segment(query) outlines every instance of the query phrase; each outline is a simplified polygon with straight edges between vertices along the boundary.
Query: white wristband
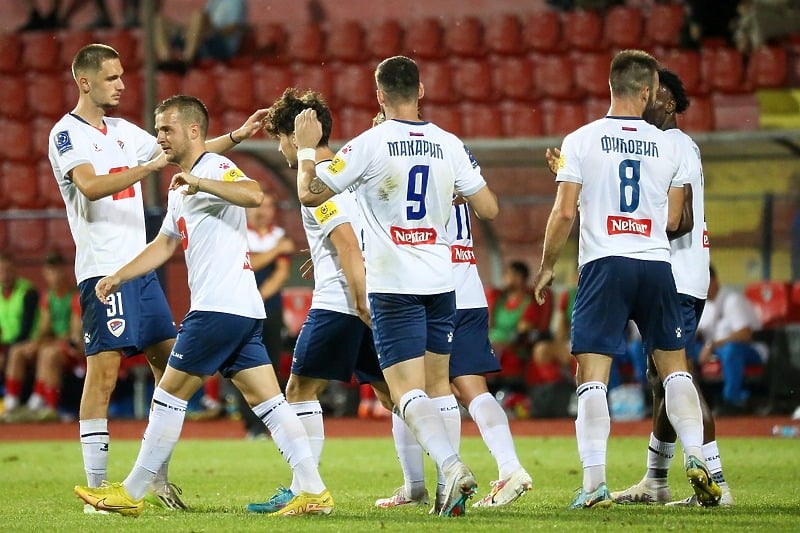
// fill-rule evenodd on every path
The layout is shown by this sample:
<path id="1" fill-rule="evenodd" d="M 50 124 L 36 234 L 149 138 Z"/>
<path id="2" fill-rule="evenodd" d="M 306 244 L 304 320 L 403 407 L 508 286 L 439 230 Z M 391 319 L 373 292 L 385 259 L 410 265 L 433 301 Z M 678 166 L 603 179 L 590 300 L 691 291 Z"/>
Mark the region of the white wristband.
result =
<path id="1" fill-rule="evenodd" d="M 297 158 L 298 162 L 309 160 L 315 163 L 316 151 L 314 148 L 304 148 L 297 151 Z"/>

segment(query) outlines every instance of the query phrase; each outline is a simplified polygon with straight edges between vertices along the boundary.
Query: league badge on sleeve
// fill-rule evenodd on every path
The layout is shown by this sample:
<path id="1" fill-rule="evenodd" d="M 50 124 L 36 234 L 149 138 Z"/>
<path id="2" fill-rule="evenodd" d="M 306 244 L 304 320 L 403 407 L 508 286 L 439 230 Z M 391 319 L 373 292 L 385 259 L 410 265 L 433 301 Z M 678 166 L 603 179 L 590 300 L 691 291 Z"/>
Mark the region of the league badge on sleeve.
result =
<path id="1" fill-rule="evenodd" d="M 68 129 L 63 131 L 59 132 L 55 135 L 55 146 L 60 156 L 67 152 L 73 149 L 73 147 Z"/>
<path id="2" fill-rule="evenodd" d="M 345 161 L 337 155 L 328 166 L 327 169 L 330 173 L 335 175 L 341 172 L 345 167 Z"/>
<path id="3" fill-rule="evenodd" d="M 235 167 L 224 173 L 223 178 L 223 182 L 235 182 L 246 178 L 242 171 Z"/>
<path id="4" fill-rule="evenodd" d="M 477 168 L 478 167 L 478 163 L 474 156 L 466 145 L 465 144 L 464 149 L 465 151 L 468 156 L 473 168 Z"/>
<path id="5" fill-rule="evenodd" d="M 332 201 L 329 200 L 324 203 L 318 207 L 314 211 L 314 215 L 319 224 L 322 225 L 329 220 L 335 216 L 339 214 L 336 204 Z"/>

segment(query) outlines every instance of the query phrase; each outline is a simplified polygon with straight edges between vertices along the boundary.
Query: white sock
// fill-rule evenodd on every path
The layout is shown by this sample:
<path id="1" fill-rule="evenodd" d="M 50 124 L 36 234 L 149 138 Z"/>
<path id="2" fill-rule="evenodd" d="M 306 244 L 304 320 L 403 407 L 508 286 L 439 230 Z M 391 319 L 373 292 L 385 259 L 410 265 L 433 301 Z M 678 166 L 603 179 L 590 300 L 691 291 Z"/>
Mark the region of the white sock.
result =
<path id="1" fill-rule="evenodd" d="M 504 479 L 510 476 L 515 471 L 521 467 L 514 445 L 506 413 L 490 393 L 486 392 L 475 397 L 468 407 L 470 415 L 477 425 L 487 447 L 497 462 L 499 474 L 498 479 Z"/>
<path id="2" fill-rule="evenodd" d="M 165 391 L 157 386 L 153 395 L 153 400 L 147 427 L 145 431 L 140 450 L 134 466 L 127 478 L 123 481 L 123 485 L 130 496 L 135 499 L 141 499 L 145 494 L 159 471 L 170 456 L 180 436 L 185 416 L 187 402 Z"/>
<path id="3" fill-rule="evenodd" d="M 647 471 L 646 478 L 654 479 L 658 479 L 666 481 L 676 447 L 676 443 L 663 442 L 656 438 L 651 431 L 647 457 Z"/>
<path id="4" fill-rule="evenodd" d="M 702 449 L 706 465 L 714 481 L 718 484 L 725 483 L 725 479 L 723 473 L 721 459 L 717 443 L 716 441 L 712 441 L 703 445 Z"/>
<path id="5" fill-rule="evenodd" d="M 32 393 L 27 402 L 27 406 L 30 410 L 37 411 L 42 409 L 46 407 L 46 403 L 43 397 L 40 394 Z"/>
<path id="6" fill-rule="evenodd" d="M 601 382 L 587 382 L 577 387 L 578 410 L 575 424 L 578 449 L 584 472 L 583 479 L 583 490 L 587 492 L 593 491 L 602 483 L 606 481 L 605 471 L 607 443 L 610 432 L 610 419 L 607 401 L 607 386 Z"/>
<path id="7" fill-rule="evenodd" d="M 304 401 L 290 404 L 298 418 L 302 424 L 307 434 L 314 464 L 318 467 L 324 443 L 324 433 L 323 412 L 319 401 Z M 296 471 L 297 470 L 293 470 L 293 478 L 290 486 L 290 490 L 295 491 L 293 489 L 299 490 L 300 484 Z"/>
<path id="8" fill-rule="evenodd" d="M 666 412 L 670 422 L 680 440 L 685 454 L 702 458 L 703 426 L 702 415 L 697 392 L 693 384 L 691 375 L 686 372 L 674 372 L 665 378 L 663 384 L 665 392 Z"/>
<path id="9" fill-rule="evenodd" d="M 392 431 L 394 442 L 404 479 L 404 486 L 408 497 L 412 498 L 419 497 L 425 489 L 424 461 L 423 450 L 410 430 L 397 412 L 393 410 L 392 419 Z"/>
<path id="10" fill-rule="evenodd" d="M 461 417 L 458 403 L 454 395 L 450 394 L 442 397 L 430 398 L 434 405 L 438 408 L 443 419 L 449 440 L 454 450 L 458 453 L 460 444 L 461 424 Z M 442 469 L 437 466 L 438 483 L 444 486 L 446 481 L 446 477 Z"/>
<path id="11" fill-rule="evenodd" d="M 15 409 L 20 405 L 20 401 L 18 396 L 13 395 L 6 393 L 3 399 L 3 404 L 4 412 L 8 413 L 9 412 Z"/>
<path id="12" fill-rule="evenodd" d="M 168 482 L 168 475 L 169 461 L 170 463 L 172 452 L 170 454 L 160 468 L 156 474 L 156 476 L 153 481 L 153 485 L 166 485 Z"/>
<path id="13" fill-rule="evenodd" d="M 109 441 L 109 435 L 106 418 L 100 419 L 79 420 L 80 441 L 82 448 L 84 467 L 87 479 L 87 483 L 89 487 L 99 487 L 103 480 L 107 479 L 107 472 Z"/>
<path id="14" fill-rule="evenodd" d="M 401 416 L 409 427 L 419 443 L 435 462 L 439 468 L 444 469 L 459 460 L 458 455 L 450 441 L 446 427 L 439 410 L 423 390 L 417 389 L 412 389 L 400 398 L 399 407 Z"/>
<path id="15" fill-rule="evenodd" d="M 321 478 L 312 453 L 308 437 L 302 423 L 286 400 L 283 394 L 279 394 L 253 407 L 253 411 L 264 423 L 270 432 L 273 440 L 281 453 L 293 470 L 293 476 L 297 483 L 297 487 L 290 487 L 293 493 L 298 494 L 303 491 L 315 494 L 323 493 L 325 486 Z"/>

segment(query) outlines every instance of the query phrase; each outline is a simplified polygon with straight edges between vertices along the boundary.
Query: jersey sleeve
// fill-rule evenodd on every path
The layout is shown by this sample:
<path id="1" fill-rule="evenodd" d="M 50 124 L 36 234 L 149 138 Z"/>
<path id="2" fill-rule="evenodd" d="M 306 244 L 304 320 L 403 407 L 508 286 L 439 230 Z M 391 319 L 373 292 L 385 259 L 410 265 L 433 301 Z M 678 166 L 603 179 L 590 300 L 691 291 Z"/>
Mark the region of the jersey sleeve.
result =
<path id="1" fill-rule="evenodd" d="M 335 228 L 345 223 L 349 223 L 350 219 L 348 215 L 349 209 L 348 203 L 340 196 L 336 196 L 318 206 L 311 209 L 315 221 L 321 226 L 323 237 L 327 238 Z"/>
<path id="2" fill-rule="evenodd" d="M 225 157 L 219 156 L 219 162 L 212 167 L 213 171 L 204 173 L 199 178 L 232 183 L 242 181 L 252 181 L 251 178 L 247 177 L 234 163 Z M 207 194 L 207 202 L 214 204 L 221 204 L 230 205 L 228 201 L 211 194 Z"/>
<path id="3" fill-rule="evenodd" d="M 316 165 L 316 175 L 333 191 L 338 194 L 342 192 L 355 183 L 365 174 L 377 150 L 369 141 L 368 137 L 362 134 L 339 150 L 331 162 L 322 162 Z"/>
<path id="4" fill-rule="evenodd" d="M 580 170 L 580 144 L 574 133 L 566 136 L 562 143 L 558 165 L 558 171 L 556 177 L 556 181 L 567 181 L 582 184 L 582 178 Z"/>
<path id="5" fill-rule="evenodd" d="M 125 122 L 130 130 L 130 134 L 135 143 L 136 149 L 136 159 L 141 163 L 149 161 L 158 149 L 158 145 L 155 137 L 146 131 L 131 123 Z"/>
<path id="6" fill-rule="evenodd" d="M 459 164 L 455 179 L 455 189 L 460 195 L 465 197 L 470 196 L 476 193 L 487 184 L 481 173 L 479 164 L 469 149 L 463 145 L 464 155 L 459 157 Z"/>

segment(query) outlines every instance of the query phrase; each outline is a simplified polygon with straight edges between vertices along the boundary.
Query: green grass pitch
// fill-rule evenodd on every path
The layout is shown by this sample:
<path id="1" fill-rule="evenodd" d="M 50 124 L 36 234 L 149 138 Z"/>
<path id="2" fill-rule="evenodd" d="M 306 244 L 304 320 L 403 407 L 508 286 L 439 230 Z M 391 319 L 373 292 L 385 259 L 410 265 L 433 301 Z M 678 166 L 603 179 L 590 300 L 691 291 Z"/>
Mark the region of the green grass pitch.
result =
<path id="1" fill-rule="evenodd" d="M 73 485 L 85 483 L 78 442 L 0 442 L 0 531 L 129 531 L 144 532 L 335 531 L 353 532 L 482 531 L 488 532 L 546 530 L 592 531 L 800 531 L 800 440 L 761 438 L 726 438 L 720 444 L 725 472 L 737 504 L 730 509 L 670 508 L 654 506 L 617 506 L 604 510 L 567 511 L 566 507 L 582 480 L 574 438 L 515 438 L 521 460 L 534 478 L 534 489 L 510 507 L 499 509 L 468 509 L 467 516 L 453 520 L 429 516 L 424 508 L 378 509 L 372 505 L 377 497 L 389 496 L 402 480 L 390 439 L 327 439 L 320 469 L 337 503 L 333 514 L 327 517 L 274 518 L 246 513 L 245 504 L 266 499 L 278 485 L 290 482 L 289 470 L 271 442 L 224 440 L 184 440 L 177 445 L 169 476 L 183 488 L 183 498 L 193 510 L 181 514 L 147 506 L 139 519 L 82 514 L 82 503 L 72 494 Z M 647 440 L 642 438 L 611 438 L 608 456 L 608 482 L 612 491 L 627 487 L 642 477 Z M 464 438 L 461 455 L 473 469 L 479 482 L 478 498 L 485 494 L 496 475 L 496 466 L 479 438 Z M 110 478 L 116 482 L 125 477 L 138 452 L 139 441 L 117 440 L 111 444 Z M 673 497 L 685 497 L 691 492 L 677 460 L 669 474 Z M 432 491 L 435 479 L 432 465 L 428 467 L 428 487 Z"/>

